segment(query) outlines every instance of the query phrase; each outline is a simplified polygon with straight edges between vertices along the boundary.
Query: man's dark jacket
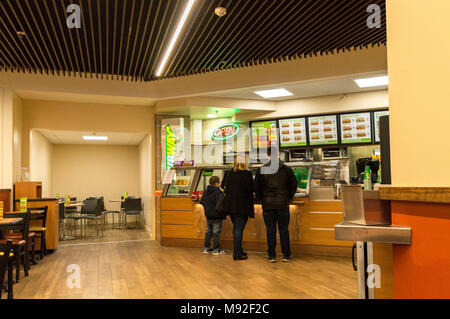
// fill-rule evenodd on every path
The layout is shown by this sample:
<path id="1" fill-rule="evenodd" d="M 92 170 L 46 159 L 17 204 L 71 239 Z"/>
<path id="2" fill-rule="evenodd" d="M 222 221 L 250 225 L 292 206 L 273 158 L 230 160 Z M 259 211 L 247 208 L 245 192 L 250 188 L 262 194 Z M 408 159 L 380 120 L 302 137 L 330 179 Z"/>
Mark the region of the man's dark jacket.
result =
<path id="1" fill-rule="evenodd" d="M 214 186 L 208 185 L 206 189 L 204 191 L 200 202 L 204 207 L 205 214 L 206 218 L 210 220 L 215 219 L 225 219 L 226 217 L 225 215 L 218 212 L 217 211 L 217 204 L 220 198 L 220 197 L 224 196 L 223 193 L 220 188 Z"/>
<path id="2" fill-rule="evenodd" d="M 258 202 L 261 202 L 264 210 L 279 209 L 288 209 L 290 201 L 293 199 L 297 189 L 297 180 L 292 169 L 280 161 L 278 167 L 275 168 L 274 173 L 268 174 L 261 174 L 261 167 L 257 171 L 255 179 L 255 191 Z M 268 170 L 271 164 L 270 162 L 264 165 Z"/>

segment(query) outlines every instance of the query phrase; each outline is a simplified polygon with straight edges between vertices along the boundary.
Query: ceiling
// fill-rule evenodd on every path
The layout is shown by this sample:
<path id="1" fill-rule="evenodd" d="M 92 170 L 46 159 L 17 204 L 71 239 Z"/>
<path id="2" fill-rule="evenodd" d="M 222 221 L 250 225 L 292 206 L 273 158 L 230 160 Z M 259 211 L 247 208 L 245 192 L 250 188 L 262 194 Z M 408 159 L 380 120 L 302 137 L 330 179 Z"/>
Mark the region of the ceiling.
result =
<path id="1" fill-rule="evenodd" d="M 33 90 L 25 90 L 19 89 L 14 92 L 23 99 L 33 100 L 48 101 L 59 101 L 81 103 L 117 104 L 122 105 L 147 106 L 153 105 L 156 100 L 150 98 L 132 97 L 116 96 L 106 95 L 86 94 L 82 94 L 63 92 L 53 92 Z"/>
<path id="2" fill-rule="evenodd" d="M 63 0 L 46 1 L 14 0 L 0 0 L 0 69 L 27 72 L 78 75 L 93 77 L 114 77 L 125 80 L 156 81 L 155 73 L 188 0 Z M 367 28 L 366 20 L 370 14 L 366 11 L 368 2 L 359 0 L 299 0 L 295 1 L 285 0 L 197 0 L 176 45 L 160 78 L 168 78 L 269 63 L 321 54 L 330 54 L 344 50 L 386 44 L 385 9 L 385 0 L 373 0 L 369 3 L 381 6 L 381 28 Z M 69 29 L 66 25 L 67 14 L 66 7 L 72 3 L 78 4 L 81 9 L 81 29 Z M 213 9 L 218 6 L 226 7 L 228 12 L 222 19 L 216 16 Z M 17 31 L 23 31 L 26 35 L 18 36 Z"/>
<path id="3" fill-rule="evenodd" d="M 368 88 L 360 88 L 354 81 L 354 79 L 361 78 L 384 75 L 388 72 L 378 74 L 364 75 L 335 79 L 331 79 L 310 81 L 296 82 L 271 86 L 249 88 L 220 92 L 215 92 L 207 95 L 213 97 L 241 99 L 248 99 L 270 101 L 279 101 L 297 99 L 320 96 L 362 92 L 380 90 L 389 88 L 386 86 L 380 86 Z M 290 96 L 266 99 L 254 93 L 254 92 L 260 90 L 275 89 L 278 88 L 283 88 L 294 94 Z"/>
<path id="4" fill-rule="evenodd" d="M 83 140 L 83 136 L 91 136 L 94 132 L 65 131 L 45 130 L 36 130 L 40 133 L 45 137 L 53 144 L 61 144 L 94 145 L 114 145 L 137 146 L 140 144 L 147 134 L 145 133 L 139 133 L 95 132 L 96 136 L 108 136 L 108 141 L 87 141 Z"/>

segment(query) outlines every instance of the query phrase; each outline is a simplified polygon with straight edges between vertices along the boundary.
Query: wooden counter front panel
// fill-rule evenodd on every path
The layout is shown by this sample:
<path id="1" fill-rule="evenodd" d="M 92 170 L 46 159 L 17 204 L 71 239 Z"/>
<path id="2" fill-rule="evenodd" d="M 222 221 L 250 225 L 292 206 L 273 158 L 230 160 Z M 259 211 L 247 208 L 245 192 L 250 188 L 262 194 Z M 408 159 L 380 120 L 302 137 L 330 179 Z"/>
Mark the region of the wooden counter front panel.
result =
<path id="1" fill-rule="evenodd" d="M 320 246 L 352 247 L 353 242 L 337 241 L 334 238 L 334 225 L 343 221 L 342 208 L 342 201 L 318 201 L 309 202 L 307 198 L 295 205 L 290 205 L 291 218 L 289 227 L 291 242 L 293 244 L 304 244 Z M 193 202 L 188 198 L 161 198 L 161 238 L 190 238 L 200 240 L 204 239 L 206 227 L 206 220 L 204 213 L 203 206 L 197 202 Z M 255 205 L 255 218 L 249 220 L 245 229 L 243 239 L 247 242 L 255 242 L 266 243 L 266 229 L 261 205 Z M 232 240 L 232 222 L 228 216 L 222 225 L 221 239 L 226 240 Z"/>
<path id="2" fill-rule="evenodd" d="M 186 225 L 191 225 L 191 227 L 194 223 L 194 220 L 193 215 L 191 211 L 162 211 L 161 214 L 161 224 L 165 224 Z"/>
<path id="3" fill-rule="evenodd" d="M 172 225 L 162 224 L 161 227 L 162 237 L 165 238 L 194 238 L 194 230 L 192 225 Z"/>
<path id="4" fill-rule="evenodd" d="M 195 203 L 189 198 L 161 198 L 161 238 L 194 238 L 196 237 L 194 225 L 194 217 L 193 210 Z"/>
<path id="5" fill-rule="evenodd" d="M 342 201 L 309 201 L 309 206 L 307 211 L 302 216 L 303 239 L 302 243 L 309 244 L 319 245 L 338 246 L 351 247 L 353 243 L 352 242 L 335 240 L 334 226 L 339 223 L 343 222 Z"/>
<path id="6" fill-rule="evenodd" d="M 178 211 L 183 210 L 187 210 L 192 211 L 193 207 L 196 203 L 192 202 L 193 201 L 189 198 L 161 198 L 161 211 L 172 210 Z"/>

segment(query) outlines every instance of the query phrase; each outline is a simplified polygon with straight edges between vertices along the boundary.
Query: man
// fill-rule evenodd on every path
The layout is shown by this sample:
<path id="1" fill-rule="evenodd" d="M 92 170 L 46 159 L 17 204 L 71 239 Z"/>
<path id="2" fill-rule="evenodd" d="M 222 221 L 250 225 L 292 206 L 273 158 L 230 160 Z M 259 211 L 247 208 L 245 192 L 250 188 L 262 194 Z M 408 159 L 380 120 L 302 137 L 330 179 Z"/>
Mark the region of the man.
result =
<path id="1" fill-rule="evenodd" d="M 257 170 L 255 181 L 255 192 L 258 201 L 262 202 L 263 215 L 267 233 L 268 255 L 268 262 L 276 262 L 276 228 L 278 223 L 280 239 L 284 262 L 288 262 L 292 260 L 290 248 L 289 227 L 290 216 L 289 205 L 295 194 L 297 189 L 297 181 L 292 169 L 281 162 L 278 158 L 278 148 L 268 148 L 268 154 L 272 159 L 266 164 Z"/>

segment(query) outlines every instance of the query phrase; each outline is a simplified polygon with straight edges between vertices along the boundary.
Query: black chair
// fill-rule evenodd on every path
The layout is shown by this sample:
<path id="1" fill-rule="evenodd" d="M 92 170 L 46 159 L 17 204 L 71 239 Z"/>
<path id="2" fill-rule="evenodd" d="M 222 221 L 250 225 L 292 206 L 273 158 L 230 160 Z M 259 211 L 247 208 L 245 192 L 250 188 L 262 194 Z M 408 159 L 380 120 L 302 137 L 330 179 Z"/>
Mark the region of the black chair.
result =
<path id="1" fill-rule="evenodd" d="M 102 233 L 102 237 L 103 235 L 104 228 L 103 223 L 103 214 L 104 206 L 103 201 L 102 199 L 94 198 L 90 198 L 92 199 L 87 199 L 82 207 L 81 212 L 81 217 L 85 222 L 85 234 L 87 234 L 87 222 L 90 220 L 94 220 L 96 221 L 96 225 L 97 235 L 97 237 L 99 233 L 98 224 L 99 220 L 100 222 Z"/>
<path id="2" fill-rule="evenodd" d="M 83 235 L 83 231 L 82 224 L 83 220 L 81 214 L 81 212 L 77 210 L 69 209 L 69 207 L 65 207 L 64 209 L 65 213 L 65 218 L 71 222 L 69 222 L 70 228 L 70 233 L 71 237 L 73 233 L 73 228 L 76 228 L 75 229 L 75 236 L 76 238 L 77 230 L 77 223 L 79 220 L 81 224 L 80 226 L 81 234 L 81 238 Z M 86 201 L 84 199 L 83 204 L 83 205 L 81 209 L 82 211 Z M 75 227 L 72 226 L 73 223 Z"/>
<path id="3" fill-rule="evenodd" d="M 46 227 L 46 223 L 48 210 L 48 206 L 44 206 L 46 207 L 38 208 L 31 208 L 31 211 L 41 211 L 37 214 L 31 214 L 30 216 L 30 220 L 37 220 L 41 221 L 41 225 L 31 225 L 30 228 L 30 232 L 34 232 L 41 241 L 40 254 L 40 259 L 42 260 L 44 255 L 47 255 L 46 244 L 46 236 L 45 236 L 47 228 Z M 35 249 L 34 246 L 34 240 L 33 242 L 33 260 L 34 258 Z"/>
<path id="4" fill-rule="evenodd" d="M 124 210 L 124 205 L 125 199 L 124 201 L 124 196 L 121 196 L 121 204 L 120 211 L 114 210 L 105 210 L 104 212 L 105 218 L 105 222 L 106 220 L 107 215 L 112 214 L 112 229 L 114 229 L 114 218 L 115 214 L 118 214 L 118 224 L 121 225 L 122 223 L 122 213 Z M 127 198 L 133 199 L 136 197 L 134 196 L 128 196 Z M 119 227 L 120 229 L 120 226 Z"/>
<path id="5" fill-rule="evenodd" d="M 141 198 L 133 198 L 127 197 L 129 198 L 125 199 L 124 206 L 124 219 L 125 225 L 127 222 L 127 216 L 130 215 L 135 215 L 136 217 L 136 223 L 138 226 L 138 215 L 139 217 L 139 226 L 141 223 L 141 215 L 142 211 Z"/>
<path id="6" fill-rule="evenodd" d="M 20 238 L 12 238 L 13 244 L 13 251 L 15 259 L 16 271 L 16 283 L 18 283 L 20 278 L 20 265 L 21 259 L 23 265 L 25 276 L 28 276 L 29 264 L 29 260 L 28 249 L 31 245 L 31 239 L 28 234 L 29 234 L 30 210 L 28 208 L 26 213 L 16 213 L 4 214 L 4 218 L 23 218 L 20 222 L 9 227 L 8 230 L 18 230 L 21 235 Z M 9 239 L 1 239 L 0 243 L 6 243 Z"/>
<path id="7" fill-rule="evenodd" d="M 100 208 L 102 213 L 103 223 L 104 224 L 106 224 L 106 216 L 108 213 L 109 212 L 105 209 L 104 198 L 103 196 L 99 197 L 90 197 L 87 199 L 96 199 L 100 200 L 101 204 L 101 208 Z"/>
<path id="8" fill-rule="evenodd" d="M 12 265 L 11 258 L 13 258 L 13 254 L 11 253 L 13 244 L 13 240 L 7 240 L 6 243 L 0 243 L 0 299 L 1 299 L 6 271 L 8 270 L 8 299 L 13 299 L 12 286 L 13 286 Z"/>

